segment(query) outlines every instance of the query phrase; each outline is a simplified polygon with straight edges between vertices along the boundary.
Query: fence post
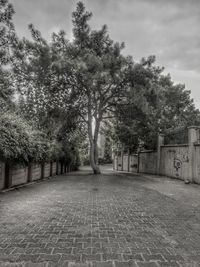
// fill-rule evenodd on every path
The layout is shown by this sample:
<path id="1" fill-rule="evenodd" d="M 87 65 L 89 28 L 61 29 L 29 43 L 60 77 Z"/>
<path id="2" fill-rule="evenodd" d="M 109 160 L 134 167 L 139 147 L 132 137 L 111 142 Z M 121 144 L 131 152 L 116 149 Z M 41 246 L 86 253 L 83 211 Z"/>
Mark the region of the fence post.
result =
<path id="1" fill-rule="evenodd" d="M 140 151 L 138 151 L 137 158 L 137 173 L 141 172 L 140 171 L 139 169 L 140 165 Z"/>
<path id="2" fill-rule="evenodd" d="M 5 177 L 4 175 L 5 179 L 5 189 L 9 189 L 12 185 L 12 174 L 11 165 L 9 163 L 5 163 Z"/>
<path id="3" fill-rule="evenodd" d="M 41 179 L 44 179 L 44 173 L 45 167 L 45 163 L 42 163 L 41 166 Z"/>
<path id="4" fill-rule="evenodd" d="M 157 175 L 161 174 L 160 166 L 161 160 L 161 146 L 164 145 L 164 136 L 163 134 L 159 134 L 158 136 L 157 147 Z"/>
<path id="5" fill-rule="evenodd" d="M 28 184 L 30 182 L 32 182 L 32 166 L 30 162 L 28 165 L 28 175 L 27 180 Z"/>
<path id="6" fill-rule="evenodd" d="M 130 171 L 130 149 L 128 149 L 128 160 L 127 158 L 128 162 L 128 169 L 127 167 L 129 173 Z"/>
<path id="7" fill-rule="evenodd" d="M 189 177 L 187 178 L 185 178 L 185 183 L 188 183 L 193 181 L 194 179 L 194 175 L 196 167 L 195 154 L 195 149 L 194 144 L 198 142 L 198 130 L 197 132 L 198 127 L 193 126 L 189 126 L 191 127 L 188 127 L 188 140 L 189 150 L 188 154 L 189 160 Z"/>
<path id="8" fill-rule="evenodd" d="M 124 149 L 122 146 L 121 153 L 121 171 L 125 170 L 124 169 Z"/>
<path id="9" fill-rule="evenodd" d="M 50 165 L 50 177 L 54 176 L 53 175 L 53 162 L 51 160 Z"/>

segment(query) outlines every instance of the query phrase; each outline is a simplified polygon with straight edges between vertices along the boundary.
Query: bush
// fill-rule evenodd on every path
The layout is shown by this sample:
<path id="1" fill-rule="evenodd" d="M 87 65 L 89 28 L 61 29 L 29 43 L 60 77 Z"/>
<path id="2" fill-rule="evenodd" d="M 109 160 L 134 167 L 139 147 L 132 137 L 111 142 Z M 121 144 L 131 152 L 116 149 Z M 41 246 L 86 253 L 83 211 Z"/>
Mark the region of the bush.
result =
<path id="1" fill-rule="evenodd" d="M 71 145 L 67 142 L 59 142 L 55 140 L 51 141 L 47 138 L 46 134 L 41 131 L 33 129 L 33 127 L 25 120 L 16 114 L 10 112 L 0 113 L 0 161 L 6 161 L 11 163 L 24 164 L 28 164 L 28 162 L 45 162 L 59 160 L 76 168 L 79 164 L 79 155 L 78 150 Z"/>
<path id="2" fill-rule="evenodd" d="M 33 152 L 33 148 L 31 144 L 30 136 L 31 132 L 31 127 L 23 120 L 18 116 L 16 114 L 12 114 L 12 113 L 7 112 L 3 114 L 0 114 L 0 159 L 4 161 L 13 161 L 18 162 L 16 163 L 22 162 L 24 163 L 29 161 L 29 156 L 34 153 Z"/>

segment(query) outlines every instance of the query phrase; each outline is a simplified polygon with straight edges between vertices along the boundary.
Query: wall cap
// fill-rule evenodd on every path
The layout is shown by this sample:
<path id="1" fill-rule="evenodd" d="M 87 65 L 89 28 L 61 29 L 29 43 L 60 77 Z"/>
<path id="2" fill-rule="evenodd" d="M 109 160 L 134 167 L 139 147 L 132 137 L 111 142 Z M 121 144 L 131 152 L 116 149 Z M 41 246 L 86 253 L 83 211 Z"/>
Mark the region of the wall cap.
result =
<path id="1" fill-rule="evenodd" d="M 186 147 L 190 145 L 187 144 L 170 144 L 166 145 L 161 145 L 161 147 Z"/>
<path id="2" fill-rule="evenodd" d="M 200 129 L 200 126 L 188 126 L 190 127 L 186 127 L 189 129 Z"/>

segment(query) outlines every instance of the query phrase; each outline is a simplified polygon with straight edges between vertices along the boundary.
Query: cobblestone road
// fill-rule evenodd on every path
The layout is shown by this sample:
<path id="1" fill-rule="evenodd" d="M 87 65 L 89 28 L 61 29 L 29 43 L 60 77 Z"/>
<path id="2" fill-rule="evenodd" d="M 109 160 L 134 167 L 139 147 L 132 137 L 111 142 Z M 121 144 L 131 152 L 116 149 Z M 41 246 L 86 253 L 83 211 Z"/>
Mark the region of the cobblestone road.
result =
<path id="1" fill-rule="evenodd" d="M 5 193 L 0 194 L 0 266 L 47 267 L 53 266 L 86 267 L 139 267 L 186 266 L 190 267 L 200 266 L 200 186 L 186 185 L 182 182 L 161 178 L 118 175 L 109 173 L 97 176 L 93 176 L 86 171 L 61 176 L 29 186 Z M 162 179 L 166 179 L 163 185 Z"/>

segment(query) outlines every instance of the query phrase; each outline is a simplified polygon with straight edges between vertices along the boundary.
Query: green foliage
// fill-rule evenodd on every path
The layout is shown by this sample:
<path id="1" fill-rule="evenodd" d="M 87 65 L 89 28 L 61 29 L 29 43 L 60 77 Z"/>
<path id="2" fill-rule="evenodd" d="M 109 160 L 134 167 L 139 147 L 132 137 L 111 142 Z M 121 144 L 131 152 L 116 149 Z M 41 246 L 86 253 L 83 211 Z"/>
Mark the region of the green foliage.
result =
<path id="1" fill-rule="evenodd" d="M 5 160 L 21 162 L 28 162 L 29 158 L 30 157 L 28 156 L 32 154 L 32 148 L 30 140 L 30 135 L 31 129 L 21 118 L 16 115 L 10 113 L 0 114 L 0 156 L 1 160 Z"/>
<path id="2" fill-rule="evenodd" d="M 60 142 L 52 141 L 49 140 L 44 132 L 34 130 L 27 121 L 26 121 L 19 116 L 13 113 L 8 112 L 0 115 L 0 160 L 13 162 L 25 164 L 29 162 L 46 162 L 51 161 L 60 160 L 67 163 L 75 162 L 74 155 L 73 150 L 69 148 L 69 146 Z"/>
<path id="3" fill-rule="evenodd" d="M 161 68 L 155 66 L 155 57 L 151 57 L 147 59 L 143 59 L 140 63 L 134 64 L 131 73 L 131 85 L 124 98 L 124 103 L 116 107 L 117 124 L 115 121 L 115 133 L 114 137 L 116 141 L 120 142 L 124 145 L 125 149 L 129 149 L 133 151 L 137 150 L 138 146 L 142 144 L 145 149 L 155 149 L 156 147 L 158 133 L 167 133 L 171 130 L 187 127 L 191 125 L 200 125 L 200 114 L 199 110 L 195 108 L 193 101 L 190 96 L 190 91 L 185 89 L 185 86 L 181 84 L 174 84 L 171 79 L 170 75 L 163 75 Z"/>
<path id="4" fill-rule="evenodd" d="M 112 142 L 109 136 L 106 136 L 105 140 L 105 144 L 104 157 L 103 159 L 105 163 L 112 163 Z"/>

